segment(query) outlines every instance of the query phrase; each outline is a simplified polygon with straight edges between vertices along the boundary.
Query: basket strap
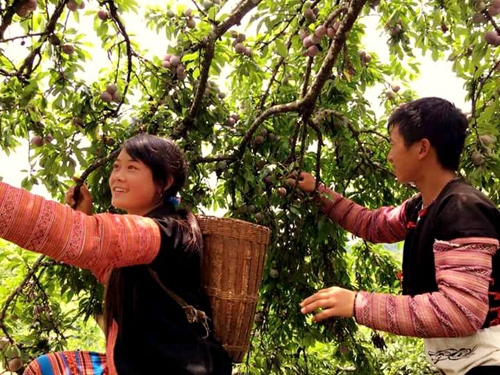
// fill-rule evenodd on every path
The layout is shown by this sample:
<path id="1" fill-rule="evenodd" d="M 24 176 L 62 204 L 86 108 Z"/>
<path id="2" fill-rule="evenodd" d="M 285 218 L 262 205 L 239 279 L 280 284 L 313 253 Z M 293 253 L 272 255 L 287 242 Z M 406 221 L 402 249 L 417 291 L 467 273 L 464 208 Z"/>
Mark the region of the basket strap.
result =
<path id="1" fill-rule="evenodd" d="M 208 323 L 209 318 L 204 311 L 198 310 L 193 306 L 186 303 L 182 298 L 172 291 L 170 290 L 162 283 L 157 274 L 151 267 L 148 267 L 149 272 L 153 278 L 165 292 L 181 306 L 184 310 L 187 319 L 189 323 L 194 323 L 198 322 L 202 324 L 205 329 L 206 333 L 202 338 L 207 339 L 210 333 L 210 329 Z"/>

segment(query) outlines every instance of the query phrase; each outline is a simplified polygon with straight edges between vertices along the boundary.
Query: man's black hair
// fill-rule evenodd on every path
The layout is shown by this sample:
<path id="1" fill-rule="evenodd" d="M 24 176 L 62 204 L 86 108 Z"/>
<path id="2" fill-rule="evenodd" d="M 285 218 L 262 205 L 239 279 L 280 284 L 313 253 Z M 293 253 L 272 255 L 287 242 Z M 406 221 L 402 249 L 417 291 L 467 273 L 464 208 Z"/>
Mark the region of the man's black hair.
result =
<path id="1" fill-rule="evenodd" d="M 428 97 L 413 101 L 403 105 L 394 112 L 390 117 L 388 123 L 388 130 L 397 127 L 404 140 L 406 146 L 410 147 L 413 143 L 422 139 L 427 138 L 436 151 L 438 159 L 442 166 L 447 169 L 454 171 L 458 169 L 460 158 L 464 145 L 468 123 L 467 119 L 463 113 L 449 101 L 435 97 Z"/>

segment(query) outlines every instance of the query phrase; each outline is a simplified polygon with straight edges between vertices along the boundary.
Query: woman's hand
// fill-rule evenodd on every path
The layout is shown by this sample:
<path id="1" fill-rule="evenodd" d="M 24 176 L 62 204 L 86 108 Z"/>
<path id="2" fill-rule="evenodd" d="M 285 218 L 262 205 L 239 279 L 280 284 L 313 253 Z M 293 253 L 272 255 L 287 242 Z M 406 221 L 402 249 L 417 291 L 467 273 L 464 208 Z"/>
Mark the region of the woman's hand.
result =
<path id="1" fill-rule="evenodd" d="M 316 182 L 315 178 L 310 173 L 306 172 L 302 172 L 298 175 L 293 173 L 287 176 L 287 183 L 293 187 L 298 179 L 297 187 L 304 192 L 309 193 L 313 192 L 316 187 Z"/>
<path id="2" fill-rule="evenodd" d="M 73 186 L 69 188 L 65 196 L 65 201 L 68 205 L 76 210 L 84 213 L 88 215 L 92 215 L 93 211 L 92 205 L 93 201 L 92 197 L 88 189 L 85 184 L 82 184 L 80 190 L 78 197 L 78 201 L 76 205 L 74 204 L 76 203 L 74 197 L 75 191 L 75 187 Z M 75 182 L 77 182 L 80 180 L 76 177 L 72 177 Z"/>
<path id="3" fill-rule="evenodd" d="M 304 300 L 301 304 L 301 313 L 306 314 L 321 309 L 319 313 L 315 314 L 313 318 L 314 322 L 319 322 L 325 319 L 333 317 L 342 317 L 349 318 L 354 316 L 354 305 L 356 296 L 356 292 L 337 287 L 330 287 L 319 291 Z"/>

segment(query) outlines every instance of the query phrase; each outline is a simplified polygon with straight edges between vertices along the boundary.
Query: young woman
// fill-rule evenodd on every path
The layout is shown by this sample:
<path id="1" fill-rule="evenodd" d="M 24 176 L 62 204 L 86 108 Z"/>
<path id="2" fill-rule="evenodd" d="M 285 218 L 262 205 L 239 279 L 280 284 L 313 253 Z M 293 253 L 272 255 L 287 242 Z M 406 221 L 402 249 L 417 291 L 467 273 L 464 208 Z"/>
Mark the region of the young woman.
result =
<path id="1" fill-rule="evenodd" d="M 55 259 L 78 267 L 90 269 L 106 287 L 105 322 L 107 342 L 106 355 L 84 352 L 62 352 L 45 355 L 32 362 L 26 370 L 25 375 L 44 374 L 147 374 L 164 373 L 185 375 L 231 374 L 231 360 L 220 344 L 213 338 L 209 303 L 200 286 L 200 261 L 202 245 L 201 234 L 195 218 L 191 213 L 176 208 L 176 196 L 186 181 L 187 166 L 181 151 L 172 141 L 146 134 L 142 134 L 128 140 L 114 163 L 109 181 L 113 206 L 126 211 L 128 215 L 102 214 L 91 215 L 91 196 L 84 187 L 76 212 L 70 208 L 0 182 L 0 236 L 26 249 L 45 254 Z M 72 190 L 66 200 L 71 202 Z"/>

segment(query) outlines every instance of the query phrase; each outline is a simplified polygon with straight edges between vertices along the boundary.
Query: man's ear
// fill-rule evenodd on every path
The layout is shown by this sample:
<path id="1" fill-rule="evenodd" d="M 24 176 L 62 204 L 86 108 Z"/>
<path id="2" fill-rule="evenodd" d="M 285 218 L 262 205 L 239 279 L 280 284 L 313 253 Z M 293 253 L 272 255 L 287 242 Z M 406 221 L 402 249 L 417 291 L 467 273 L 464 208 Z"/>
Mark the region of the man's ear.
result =
<path id="1" fill-rule="evenodd" d="M 428 139 L 426 138 L 424 138 L 420 140 L 419 153 L 419 158 L 420 160 L 426 157 L 431 151 L 431 147 L 432 147 Z"/>

